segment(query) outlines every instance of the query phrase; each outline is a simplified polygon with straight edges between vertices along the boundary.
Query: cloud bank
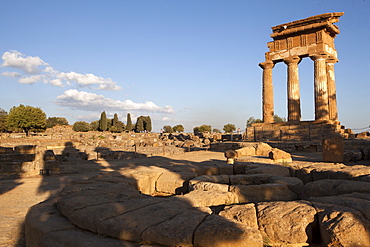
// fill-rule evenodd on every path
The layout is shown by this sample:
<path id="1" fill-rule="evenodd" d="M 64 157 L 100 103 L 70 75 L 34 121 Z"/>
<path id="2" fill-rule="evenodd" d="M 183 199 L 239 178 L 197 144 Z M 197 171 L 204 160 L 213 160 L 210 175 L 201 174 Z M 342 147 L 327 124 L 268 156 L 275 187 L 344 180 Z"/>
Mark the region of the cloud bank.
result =
<path id="1" fill-rule="evenodd" d="M 82 74 L 71 71 L 67 73 L 58 71 L 45 62 L 39 57 L 27 56 L 17 51 L 13 50 L 4 53 L 2 56 L 3 61 L 2 66 L 19 70 L 21 72 L 13 71 L 7 71 L 2 73 L 3 76 L 15 78 L 19 78 L 17 82 L 24 84 L 29 84 L 31 85 L 38 82 L 42 82 L 54 86 L 63 87 L 66 85 L 76 84 L 80 87 L 86 87 L 95 86 L 95 89 L 102 90 L 111 90 L 116 91 L 121 90 L 120 86 L 109 78 L 106 79 L 90 73 L 86 74 Z"/>
<path id="2" fill-rule="evenodd" d="M 53 102 L 60 106 L 67 107 L 78 110 L 95 111 L 118 111 L 116 112 L 125 111 L 135 111 L 146 112 L 159 113 L 174 114 L 174 109 L 170 106 L 166 106 L 162 107 L 158 106 L 151 101 L 147 101 L 144 103 L 136 103 L 130 100 L 120 101 L 107 98 L 102 95 L 100 95 L 83 91 L 79 91 L 75 89 L 71 89 L 66 91 L 61 95 Z"/>

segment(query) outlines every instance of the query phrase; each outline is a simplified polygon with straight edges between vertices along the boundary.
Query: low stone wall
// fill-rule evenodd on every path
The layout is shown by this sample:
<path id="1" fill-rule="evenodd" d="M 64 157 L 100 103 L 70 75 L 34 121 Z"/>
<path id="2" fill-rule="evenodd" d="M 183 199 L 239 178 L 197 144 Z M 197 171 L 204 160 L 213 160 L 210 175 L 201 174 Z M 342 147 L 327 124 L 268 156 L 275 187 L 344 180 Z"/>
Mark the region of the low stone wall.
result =
<path id="1" fill-rule="evenodd" d="M 299 124 L 291 122 L 273 123 L 272 124 L 258 123 L 253 124 L 252 127 L 248 127 L 244 135 L 244 139 L 250 141 L 290 141 L 294 140 L 299 141 L 304 141 L 321 140 L 325 134 L 333 133 L 337 133 L 341 134 L 345 138 L 351 138 L 356 136 L 350 129 L 345 129 L 345 127 L 339 124 L 325 121 L 320 122 L 318 121 L 300 121 Z"/>
<path id="2" fill-rule="evenodd" d="M 34 145 L 19 145 L 21 146 L 9 147 L 0 147 L 0 177 L 26 177 L 38 175 L 47 175 L 58 174 L 60 171 L 60 163 L 56 158 L 52 150 L 46 150 L 45 148 Z"/>

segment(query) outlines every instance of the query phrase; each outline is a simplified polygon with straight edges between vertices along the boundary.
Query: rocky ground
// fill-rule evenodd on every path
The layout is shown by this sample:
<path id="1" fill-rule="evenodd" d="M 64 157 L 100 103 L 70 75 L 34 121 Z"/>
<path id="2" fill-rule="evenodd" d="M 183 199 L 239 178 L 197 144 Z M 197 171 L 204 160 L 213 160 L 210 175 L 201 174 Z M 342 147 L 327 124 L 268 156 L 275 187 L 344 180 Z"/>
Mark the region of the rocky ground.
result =
<path id="1" fill-rule="evenodd" d="M 246 183 L 249 175 L 253 176 L 253 180 L 260 179 L 272 180 L 277 183 L 288 184 L 289 189 L 297 189 L 300 185 L 292 178 L 286 179 L 287 172 L 295 171 L 294 175 L 305 183 L 304 191 L 307 197 L 314 196 L 323 197 L 320 199 L 310 200 L 311 204 L 307 205 L 306 201 L 258 203 L 254 204 L 247 200 L 249 195 L 242 191 L 241 187 L 227 188 L 227 192 L 239 190 L 243 195 L 239 198 L 227 196 L 227 200 L 244 201 L 248 204 L 227 207 L 220 213 L 221 217 L 240 220 L 236 223 L 246 231 L 254 232 L 249 236 L 258 236 L 249 241 L 259 242 L 258 237 L 271 238 L 270 233 L 278 230 L 268 228 L 272 225 L 268 221 L 273 217 L 288 218 L 276 227 L 286 228 L 292 225 L 297 228 L 292 231 L 299 231 L 300 227 L 307 226 L 308 222 L 303 222 L 303 218 L 308 220 L 318 211 L 320 217 L 336 217 L 340 212 L 335 211 L 330 215 L 326 215 L 326 210 L 330 209 L 332 201 L 338 200 L 339 206 L 341 199 L 324 197 L 325 193 L 329 196 L 334 196 L 359 191 L 369 194 L 361 183 L 369 183 L 369 162 L 338 164 L 321 163 L 321 153 L 297 153 L 292 156 L 293 162 L 289 164 L 283 164 L 278 167 L 272 166 L 273 162 L 262 157 L 253 157 L 242 159 L 235 163 L 230 173 L 231 166 L 225 166 L 224 152 L 199 151 L 170 156 L 158 156 L 140 159 L 108 161 L 104 160 L 75 161 L 63 162 L 60 175 L 44 176 L 37 176 L 29 178 L 6 180 L 0 181 L 0 246 L 25 246 L 24 230 L 24 221 L 27 211 L 31 206 L 57 195 L 68 185 L 73 181 L 80 181 L 79 184 L 92 183 L 90 179 L 100 174 L 99 182 L 105 179 L 107 174 L 114 175 L 130 174 L 137 180 L 137 185 L 144 194 L 152 194 L 154 190 L 148 184 L 151 180 L 145 180 L 149 173 L 147 169 L 153 169 L 159 173 L 155 182 L 156 190 L 165 193 L 177 193 L 165 185 L 170 183 L 175 184 L 177 179 L 167 172 L 168 177 L 164 176 L 163 169 L 170 171 L 175 171 L 183 176 L 188 175 L 191 179 L 191 172 L 203 170 L 203 174 L 217 174 L 213 164 L 217 164 L 218 174 L 233 174 L 246 171 L 247 175 L 243 177 L 236 175 L 228 175 L 228 181 L 237 180 Z M 210 190 L 209 186 L 217 186 L 216 190 L 221 190 L 225 185 L 221 183 L 217 185 L 212 184 L 203 177 L 191 182 L 194 186 L 193 194 L 199 194 L 201 199 L 196 202 L 189 200 L 193 205 L 200 202 L 206 205 L 195 205 L 197 207 L 219 204 L 218 197 L 205 198 L 205 191 Z M 202 227 L 198 227 L 199 234 L 195 234 L 192 241 L 201 241 L 205 243 L 216 234 L 212 231 L 219 218 L 211 217 L 208 221 L 203 219 Z M 250 212 L 263 212 L 258 215 L 260 227 L 264 229 L 264 235 L 260 237 L 256 223 L 251 224 L 257 219 L 249 220 Z M 60 200 L 58 207 L 73 219 L 73 210 L 68 205 L 63 210 L 63 200 Z M 151 231 L 146 231 L 143 236 L 149 239 L 153 236 L 159 236 L 154 227 Z M 362 207 L 358 210 L 366 213 L 360 217 L 368 217 L 367 212 L 369 204 L 355 204 Z M 67 191 L 63 191 L 66 201 L 72 193 Z M 357 180 L 353 185 L 345 184 L 346 180 Z M 196 211 L 196 217 L 204 217 L 201 211 Z M 298 218 L 302 218 L 299 224 L 293 222 Z M 276 175 L 275 177 L 262 175 L 270 173 Z M 298 213 L 307 212 L 305 218 Z M 217 177 L 212 179 L 221 180 L 225 177 Z M 220 236 L 220 240 L 225 240 L 225 236 Z M 361 200 L 354 194 L 357 202 Z M 190 206 L 189 214 L 194 211 Z M 223 168 L 226 173 L 219 173 Z M 274 241 L 280 240 L 278 235 Z M 145 181 L 145 185 L 138 182 Z M 354 197 L 347 197 L 348 201 Z M 255 187 L 259 190 L 264 187 Z M 365 229 L 356 229 L 360 232 Z M 206 238 L 208 233 L 211 238 Z M 224 196 L 219 200 L 225 200 Z M 83 222 L 77 218 L 77 222 Z M 280 236 L 282 240 L 286 236 Z M 130 171 L 135 170 L 135 174 Z M 349 205 L 341 205 L 345 207 Z M 42 205 L 39 209 L 43 209 Z"/>
<path id="2" fill-rule="evenodd" d="M 61 191 L 64 186 L 76 180 L 86 179 L 97 175 L 102 172 L 111 172 L 123 167 L 131 167 L 137 165 L 150 165 L 159 163 L 164 164 L 174 161 L 177 165 L 186 164 L 190 162 L 200 162 L 211 159 L 219 159 L 224 160 L 223 152 L 193 152 L 171 156 L 170 160 L 168 156 L 159 157 L 161 156 L 131 160 L 110 161 L 108 162 L 103 160 L 97 161 L 71 161 L 62 163 L 62 174 L 50 176 L 37 176 L 29 178 L 1 180 L 0 183 L 0 247 L 18 246 L 17 247 L 25 246 L 24 231 L 24 219 L 27 212 L 28 208 L 51 197 Z"/>

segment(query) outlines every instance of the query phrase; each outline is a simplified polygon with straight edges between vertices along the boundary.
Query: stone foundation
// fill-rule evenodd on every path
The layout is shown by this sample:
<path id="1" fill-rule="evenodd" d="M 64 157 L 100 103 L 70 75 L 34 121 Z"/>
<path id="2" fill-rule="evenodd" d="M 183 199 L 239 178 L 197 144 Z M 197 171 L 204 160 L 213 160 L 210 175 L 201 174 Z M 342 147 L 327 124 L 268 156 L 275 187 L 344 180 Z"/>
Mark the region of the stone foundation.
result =
<path id="1" fill-rule="evenodd" d="M 328 121 L 305 121 L 301 122 L 294 122 L 268 123 L 256 123 L 251 126 L 253 127 L 248 127 L 244 135 L 244 139 L 250 141 L 302 141 L 321 140 L 325 135 L 333 133 L 339 133 L 342 137 L 347 138 L 354 137 L 354 133 L 349 129 L 345 129 L 345 127 L 337 123 Z"/>

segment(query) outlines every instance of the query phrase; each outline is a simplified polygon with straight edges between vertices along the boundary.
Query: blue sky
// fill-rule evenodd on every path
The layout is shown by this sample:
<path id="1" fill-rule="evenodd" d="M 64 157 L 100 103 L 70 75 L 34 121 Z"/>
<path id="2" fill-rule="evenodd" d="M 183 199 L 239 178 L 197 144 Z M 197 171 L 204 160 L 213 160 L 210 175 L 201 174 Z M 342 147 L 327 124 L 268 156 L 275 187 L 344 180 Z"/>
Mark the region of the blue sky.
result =
<path id="1" fill-rule="evenodd" d="M 170 1 L 112 1 L 10 1 L 2 0 L 0 4 L 1 9 L 0 70 L 0 108 L 9 111 L 11 107 L 21 104 L 41 107 L 48 117 L 66 117 L 69 122 L 98 120 L 101 112 L 105 110 L 109 118 L 116 112 L 122 121 L 126 123 L 126 114 L 130 112 L 134 122 L 139 115 L 150 115 L 153 122 L 153 131 L 157 132 L 165 125 L 182 124 L 189 133 L 193 127 L 208 124 L 220 129 L 229 122 L 244 130 L 248 117 L 261 118 L 261 79 L 262 71 L 257 64 L 264 61 L 272 26 L 328 12 L 346 12 L 337 24 L 341 32 L 334 40 L 340 61 L 335 66 L 339 121 L 348 128 L 358 129 L 370 126 L 370 78 L 369 74 L 370 66 L 370 0 L 304 1 L 238 1 L 234 0 Z M 306 57 L 299 66 L 303 120 L 313 120 L 313 62 Z M 275 94 L 275 113 L 282 117 L 287 116 L 286 79 L 286 64 L 278 63 L 272 72 Z"/>

